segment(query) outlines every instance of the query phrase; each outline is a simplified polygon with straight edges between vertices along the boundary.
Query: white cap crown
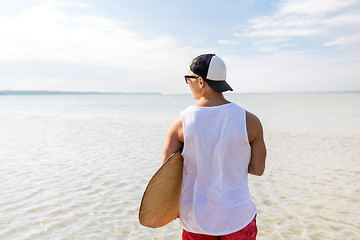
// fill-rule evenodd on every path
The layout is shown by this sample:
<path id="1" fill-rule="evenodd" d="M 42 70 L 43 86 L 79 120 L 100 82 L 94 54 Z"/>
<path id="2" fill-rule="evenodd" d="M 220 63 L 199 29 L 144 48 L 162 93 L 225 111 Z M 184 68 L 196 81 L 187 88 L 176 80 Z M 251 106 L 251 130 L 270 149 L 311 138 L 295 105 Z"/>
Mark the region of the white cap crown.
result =
<path id="1" fill-rule="evenodd" d="M 209 65 L 207 77 L 206 78 L 210 80 L 217 81 L 225 81 L 226 79 L 226 66 L 222 59 L 218 57 L 216 55 L 212 57 Z"/>

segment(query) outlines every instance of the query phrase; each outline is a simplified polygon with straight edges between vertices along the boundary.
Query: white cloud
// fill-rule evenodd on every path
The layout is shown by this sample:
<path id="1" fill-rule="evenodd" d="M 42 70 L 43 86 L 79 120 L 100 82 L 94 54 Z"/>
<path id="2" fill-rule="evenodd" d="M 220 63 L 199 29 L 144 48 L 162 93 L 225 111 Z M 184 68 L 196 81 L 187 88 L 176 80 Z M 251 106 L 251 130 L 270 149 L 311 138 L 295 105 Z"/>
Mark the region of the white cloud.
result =
<path id="1" fill-rule="evenodd" d="M 272 46 L 268 47 L 260 47 L 255 49 L 259 52 L 273 52 L 279 49 L 275 47 L 270 47 Z"/>
<path id="2" fill-rule="evenodd" d="M 285 29 L 278 28 L 274 29 L 269 29 L 263 30 L 253 31 L 245 35 L 247 36 L 254 37 L 252 36 L 267 37 L 286 37 L 305 36 L 309 36 L 318 34 L 322 32 L 322 30 L 320 29 L 309 29 L 311 28 L 305 29 Z"/>
<path id="3" fill-rule="evenodd" d="M 16 76 L 7 75 L 0 73 L 1 88 L 16 89 L 21 86 L 32 89 L 46 89 L 79 90 L 79 82 L 85 81 L 89 84 L 82 84 L 87 90 L 91 90 L 136 91 L 165 91 L 178 90 L 183 88 L 182 76 L 187 72 L 187 63 L 196 49 L 191 49 L 184 47 L 179 47 L 177 40 L 165 34 L 156 36 L 148 39 L 129 29 L 129 24 L 104 17 L 85 15 L 70 15 L 60 9 L 68 2 L 51 1 L 26 9 L 17 16 L 10 17 L 6 16 L 0 16 L 0 62 L 21 66 L 32 66 L 36 68 L 30 73 L 38 73 L 37 77 L 23 76 L 29 84 L 25 84 Z M 76 68 L 68 66 L 82 66 L 80 70 L 71 76 L 58 77 L 56 73 L 49 73 L 46 69 L 49 65 L 53 70 L 58 62 L 59 67 L 65 66 L 64 71 Z M 175 79 L 179 79 L 173 85 L 166 84 L 171 80 Z M 87 7 L 84 5 L 75 4 L 81 7 Z M 95 84 L 96 80 L 103 83 Z M 30 80 L 35 78 L 39 80 Z"/>
<path id="4" fill-rule="evenodd" d="M 328 26 L 338 29 L 352 22 L 356 28 L 359 14 L 358 10 L 325 17 L 311 14 L 306 18 L 295 14 L 284 16 L 278 12 L 270 16 L 260 17 L 250 20 L 248 31 L 232 34 L 236 37 L 250 39 L 252 44 L 245 48 L 265 53 L 258 57 L 249 55 L 245 58 L 224 55 L 215 48 L 225 48 L 230 44 L 233 49 L 237 43 L 241 47 L 247 43 L 244 39 L 238 40 L 219 39 L 216 46 L 203 49 L 180 46 L 178 40 L 166 34 L 146 38 L 140 33 L 132 31 L 130 24 L 105 17 L 90 15 L 68 14 L 63 7 L 69 6 L 70 2 L 49 1 L 41 5 L 34 6 L 12 16 L 0 16 L 0 61 L 3 67 L 0 71 L 1 89 L 33 89 L 92 91 L 140 91 L 189 92 L 182 76 L 187 73 L 189 58 L 205 52 L 217 52 L 228 65 L 229 80 L 236 91 L 255 91 L 334 90 L 341 90 L 346 86 L 350 89 L 359 89 L 359 59 L 352 61 L 346 56 L 337 59 L 347 64 L 338 64 L 327 59 L 293 52 L 280 52 L 285 48 L 296 47 L 301 44 L 294 42 L 294 38 L 301 37 L 323 36 L 331 32 L 331 38 L 324 38 L 323 46 L 330 48 L 359 44 L 359 31 L 334 33 Z M 91 6 L 75 4 L 76 9 L 80 6 L 82 14 Z"/>
<path id="5" fill-rule="evenodd" d="M 326 58 L 310 56 L 302 53 L 290 52 L 278 52 L 276 53 L 257 57 L 225 56 L 224 59 L 227 64 L 229 84 L 233 87 L 234 91 L 246 92 L 259 91 L 292 91 L 296 92 L 303 91 L 335 91 L 360 90 L 360 70 L 360 61 L 350 61 L 343 63 Z"/>
<path id="6" fill-rule="evenodd" d="M 90 8 L 90 6 L 88 4 L 76 2 L 73 2 L 69 3 L 69 5 L 81 8 Z"/>
<path id="7" fill-rule="evenodd" d="M 351 6 L 357 2 L 356 0 L 292 0 L 288 1 L 284 1 L 280 2 L 281 5 L 279 13 L 283 15 L 294 14 L 298 14 L 296 15 L 303 14 L 324 14 L 340 10 L 342 8 Z"/>
<path id="8" fill-rule="evenodd" d="M 335 26 L 357 25 L 360 25 L 360 11 L 356 11 L 352 13 L 347 13 L 343 14 L 327 19 L 322 22 L 322 24 L 326 25 Z"/>
<path id="9" fill-rule="evenodd" d="M 240 44 L 236 41 L 233 41 L 225 39 L 219 39 L 217 42 L 220 44 L 226 44 L 235 45 Z"/>
<path id="10" fill-rule="evenodd" d="M 311 18 L 305 18 L 301 16 L 296 15 L 284 16 L 277 14 L 279 15 L 269 16 L 264 16 L 249 20 L 250 25 L 251 29 L 256 30 L 267 28 L 289 28 L 298 27 L 302 28 L 315 25 L 320 23 L 321 19 L 317 17 Z"/>
<path id="11" fill-rule="evenodd" d="M 283 45 L 274 42 L 272 46 L 267 46 L 268 49 L 280 49 L 284 47 L 294 46 L 301 48 L 302 44 L 297 41 L 311 43 L 311 41 L 315 42 L 319 42 L 319 47 L 326 46 L 340 46 L 344 47 L 349 46 L 353 47 L 355 43 L 353 35 L 360 33 L 359 25 L 360 23 L 360 11 L 359 9 L 360 1 L 356 0 L 284 0 L 277 3 L 278 10 L 272 15 L 256 17 L 248 20 L 248 28 L 241 33 L 234 33 L 233 36 L 240 37 L 247 37 L 252 39 L 252 43 L 256 45 L 266 39 L 276 39 L 287 38 L 292 44 Z M 360 48 L 360 43 L 356 45 Z M 258 49 L 261 51 L 264 49 Z"/>
<path id="12" fill-rule="evenodd" d="M 338 38 L 334 41 L 330 42 L 324 44 L 324 46 L 328 47 L 330 46 L 334 46 L 355 45 L 353 44 L 358 45 L 360 42 L 360 34 L 354 34 L 356 35 L 352 35 Z"/>
<path id="13" fill-rule="evenodd" d="M 18 17 L 2 17 L 0 20 L 0 43 L 1 49 L 0 60 L 7 61 L 33 60 L 50 61 L 58 61 L 76 63 L 84 63 L 109 66 L 120 66 L 134 68 L 134 62 L 142 63 L 142 68 L 154 68 L 161 59 L 173 56 L 176 60 L 176 57 L 182 56 L 181 50 L 177 48 L 176 40 L 166 35 L 158 36 L 152 39 L 143 39 L 137 34 L 125 28 L 124 24 L 110 19 L 93 16 L 69 16 L 50 5 L 45 4 L 26 10 Z"/>

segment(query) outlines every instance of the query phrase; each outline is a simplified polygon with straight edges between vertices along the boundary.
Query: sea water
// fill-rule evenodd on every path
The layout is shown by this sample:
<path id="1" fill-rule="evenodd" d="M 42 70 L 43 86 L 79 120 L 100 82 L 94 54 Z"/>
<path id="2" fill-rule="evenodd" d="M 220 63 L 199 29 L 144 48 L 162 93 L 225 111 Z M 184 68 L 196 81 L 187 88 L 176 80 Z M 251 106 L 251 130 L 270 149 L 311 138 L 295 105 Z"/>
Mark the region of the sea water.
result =
<path id="1" fill-rule="evenodd" d="M 168 127 L 179 115 L 180 111 L 195 102 L 190 95 L 138 94 L 50 94 L 46 95 L 4 95 L 0 97 L 0 239 L 180 239 L 182 230 L 177 219 L 163 228 L 151 229 L 141 226 L 138 221 L 138 212 L 142 194 L 149 179 L 160 165 L 163 145 Z M 239 94 L 239 93 L 226 94 L 228 99 L 244 107 L 258 116 L 262 121 L 268 154 L 264 176 L 249 176 L 250 191 L 258 210 L 257 224 L 259 231 L 257 239 L 360 239 L 360 93 Z"/>

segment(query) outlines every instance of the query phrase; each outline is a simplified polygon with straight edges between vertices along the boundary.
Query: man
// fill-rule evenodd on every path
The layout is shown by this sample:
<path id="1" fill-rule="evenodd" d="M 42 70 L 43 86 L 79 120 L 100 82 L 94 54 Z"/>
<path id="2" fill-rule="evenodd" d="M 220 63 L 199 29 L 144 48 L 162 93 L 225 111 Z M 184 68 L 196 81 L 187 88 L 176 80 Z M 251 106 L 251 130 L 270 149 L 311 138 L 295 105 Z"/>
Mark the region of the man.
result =
<path id="1" fill-rule="evenodd" d="M 181 239 L 256 239 L 257 230 L 256 223 L 257 210 L 251 198 L 248 186 L 248 173 L 261 176 L 265 168 L 266 148 L 264 143 L 262 126 L 258 118 L 241 107 L 225 99 L 223 92 L 233 90 L 226 81 L 226 69 L 224 61 L 214 54 L 204 54 L 197 57 L 191 62 L 189 74 L 185 78 L 191 89 L 194 99 L 199 100 L 196 104 L 185 109 L 169 129 L 163 151 L 163 162 L 174 152 L 183 147 L 182 154 L 184 158 L 183 180 L 180 199 L 180 222 L 184 229 Z"/>

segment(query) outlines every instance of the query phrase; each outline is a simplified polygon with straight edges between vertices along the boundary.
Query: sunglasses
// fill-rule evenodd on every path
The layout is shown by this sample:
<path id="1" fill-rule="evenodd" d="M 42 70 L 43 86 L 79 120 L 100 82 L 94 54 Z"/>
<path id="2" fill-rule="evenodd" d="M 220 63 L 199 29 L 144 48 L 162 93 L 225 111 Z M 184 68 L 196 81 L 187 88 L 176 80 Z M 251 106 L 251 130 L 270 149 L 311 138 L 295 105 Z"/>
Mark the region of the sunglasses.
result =
<path id="1" fill-rule="evenodd" d="M 190 81 L 190 79 L 195 79 L 200 77 L 198 76 L 194 76 L 186 75 L 185 77 L 184 75 L 185 81 L 188 85 Z"/>

